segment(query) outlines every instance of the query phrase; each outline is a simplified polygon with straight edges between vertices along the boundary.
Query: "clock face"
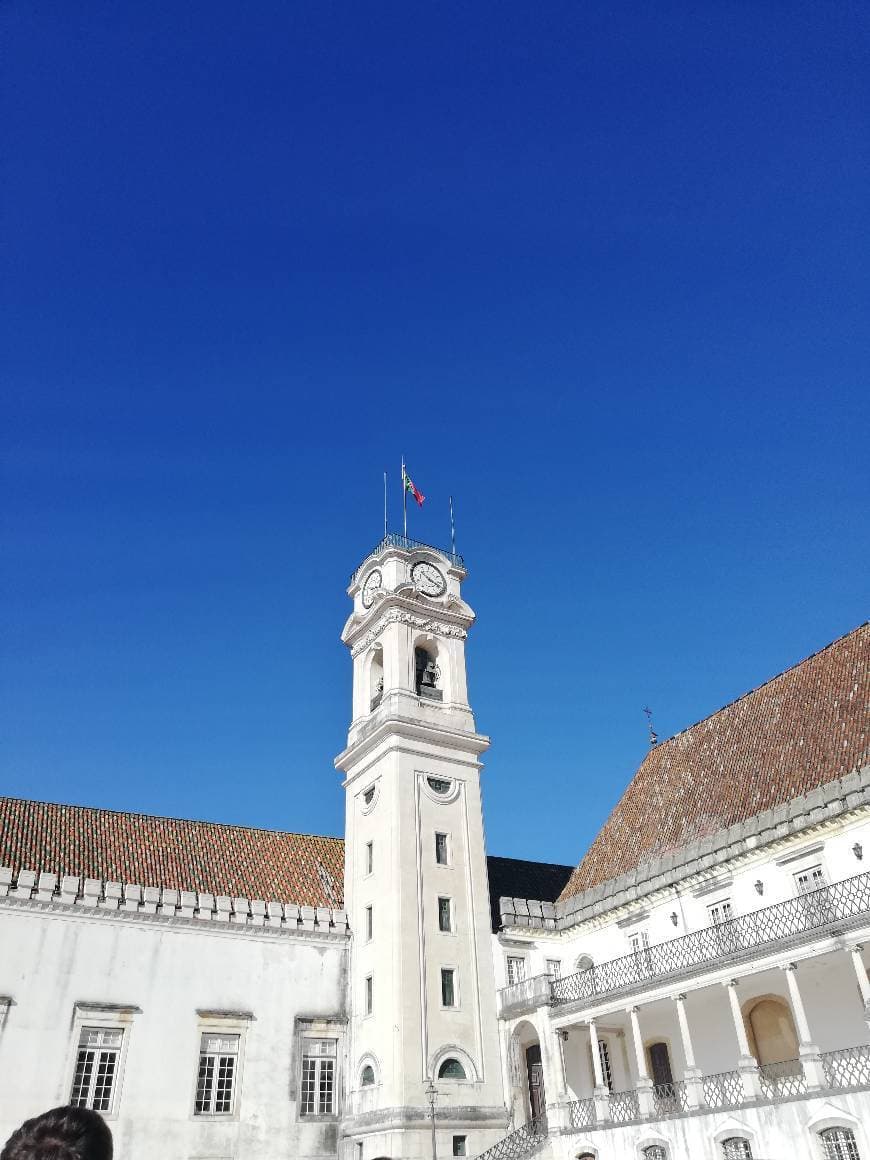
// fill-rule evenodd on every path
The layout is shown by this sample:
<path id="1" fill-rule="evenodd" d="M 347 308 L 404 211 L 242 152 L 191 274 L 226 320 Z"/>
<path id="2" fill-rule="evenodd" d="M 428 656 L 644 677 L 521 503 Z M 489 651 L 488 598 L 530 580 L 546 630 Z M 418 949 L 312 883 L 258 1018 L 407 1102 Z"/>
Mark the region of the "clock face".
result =
<path id="1" fill-rule="evenodd" d="M 375 592 L 381 588 L 382 584 L 382 575 L 379 569 L 374 569 L 367 577 L 364 584 L 362 594 L 362 602 L 365 608 L 370 608 L 374 600 Z"/>
<path id="2" fill-rule="evenodd" d="M 414 564 L 411 570 L 411 578 L 417 590 L 428 596 L 440 596 L 446 591 L 446 580 L 438 568 L 427 562 L 421 561 Z"/>

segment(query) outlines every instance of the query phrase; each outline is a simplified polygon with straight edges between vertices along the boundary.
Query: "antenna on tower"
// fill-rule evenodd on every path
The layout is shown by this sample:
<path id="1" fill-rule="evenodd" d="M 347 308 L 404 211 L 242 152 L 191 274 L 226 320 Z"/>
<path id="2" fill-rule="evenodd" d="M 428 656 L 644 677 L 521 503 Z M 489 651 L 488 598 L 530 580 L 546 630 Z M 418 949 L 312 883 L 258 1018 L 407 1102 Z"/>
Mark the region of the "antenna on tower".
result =
<path id="1" fill-rule="evenodd" d="M 650 746 L 653 747 L 657 744 L 658 736 L 653 727 L 652 714 L 652 710 L 648 707 L 644 707 L 643 712 L 647 718 Z"/>
<path id="2" fill-rule="evenodd" d="M 453 498 L 451 494 L 449 500 L 451 535 L 451 550 L 454 557 L 456 556 L 455 529 L 453 502 Z"/>

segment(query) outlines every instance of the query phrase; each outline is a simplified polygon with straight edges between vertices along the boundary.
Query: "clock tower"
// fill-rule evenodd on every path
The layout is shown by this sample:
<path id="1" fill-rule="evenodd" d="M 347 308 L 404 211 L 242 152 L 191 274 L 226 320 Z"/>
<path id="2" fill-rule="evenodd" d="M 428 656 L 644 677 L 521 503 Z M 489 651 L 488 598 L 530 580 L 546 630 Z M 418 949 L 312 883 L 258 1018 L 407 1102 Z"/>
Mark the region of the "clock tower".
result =
<path id="1" fill-rule="evenodd" d="M 503 1135 L 507 1123 L 499 1051 L 487 873 L 480 791 L 481 758 L 490 740 L 477 732 L 466 689 L 465 643 L 475 615 L 460 593 L 466 572 L 461 558 L 392 534 L 384 539 L 355 572 L 347 589 L 354 607 L 341 635 L 353 659 L 353 708 L 346 749 L 335 759 L 346 789 L 345 902 L 352 930 L 349 976 L 348 1094 L 341 1155 L 347 1160 L 430 1160 L 433 1145 L 430 1107 L 434 1097 L 437 1156 L 478 1155 Z"/>

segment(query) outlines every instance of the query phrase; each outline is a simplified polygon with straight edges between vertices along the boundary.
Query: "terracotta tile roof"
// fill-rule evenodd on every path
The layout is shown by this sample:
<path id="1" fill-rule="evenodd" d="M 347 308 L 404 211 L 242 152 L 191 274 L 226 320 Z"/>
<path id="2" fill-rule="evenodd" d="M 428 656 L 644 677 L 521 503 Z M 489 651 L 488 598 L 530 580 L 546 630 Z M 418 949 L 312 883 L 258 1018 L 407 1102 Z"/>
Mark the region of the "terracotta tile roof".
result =
<path id="1" fill-rule="evenodd" d="M 866 765 L 870 759 L 870 625 L 866 623 L 819 652 L 651 750 L 560 896 L 565 899 L 624 874 L 661 855 L 788 801 Z"/>
<path id="2" fill-rule="evenodd" d="M 501 897 L 519 898 L 555 902 L 571 875 L 574 867 L 569 866 L 493 856 L 487 856 L 492 928 L 495 933 L 501 928 L 499 901 Z"/>
<path id="3" fill-rule="evenodd" d="M 0 865 L 99 879 L 306 905 L 343 905 L 344 842 L 340 839 L 0 797 Z M 325 883 L 333 884 L 333 898 L 329 899 Z"/>

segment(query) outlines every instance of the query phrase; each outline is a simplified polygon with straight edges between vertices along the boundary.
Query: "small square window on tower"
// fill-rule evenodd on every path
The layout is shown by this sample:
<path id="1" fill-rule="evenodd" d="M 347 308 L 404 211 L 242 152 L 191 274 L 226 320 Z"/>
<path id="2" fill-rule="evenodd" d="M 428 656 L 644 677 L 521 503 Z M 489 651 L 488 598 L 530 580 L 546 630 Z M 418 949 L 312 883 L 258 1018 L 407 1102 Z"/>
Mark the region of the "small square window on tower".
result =
<path id="1" fill-rule="evenodd" d="M 438 897 L 438 921 L 439 931 L 444 932 L 452 932 L 453 928 L 452 915 L 452 903 L 450 897 Z"/>
<path id="2" fill-rule="evenodd" d="M 441 992 L 442 1006 L 446 1008 L 452 1008 L 456 1006 L 455 970 L 452 968 L 441 968 Z"/>
<path id="3" fill-rule="evenodd" d="M 448 834 L 436 831 L 435 838 L 435 856 L 437 864 L 444 865 L 448 865 Z"/>

